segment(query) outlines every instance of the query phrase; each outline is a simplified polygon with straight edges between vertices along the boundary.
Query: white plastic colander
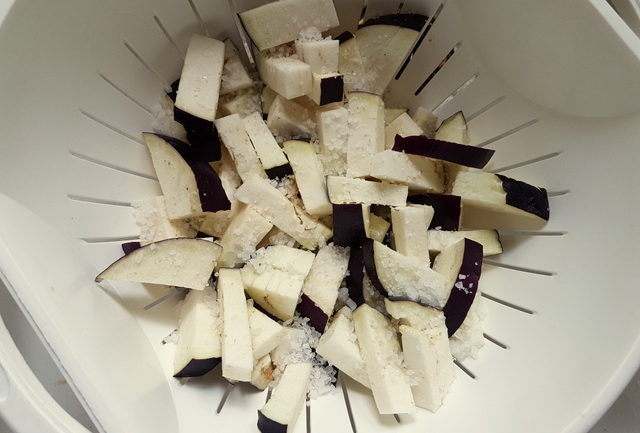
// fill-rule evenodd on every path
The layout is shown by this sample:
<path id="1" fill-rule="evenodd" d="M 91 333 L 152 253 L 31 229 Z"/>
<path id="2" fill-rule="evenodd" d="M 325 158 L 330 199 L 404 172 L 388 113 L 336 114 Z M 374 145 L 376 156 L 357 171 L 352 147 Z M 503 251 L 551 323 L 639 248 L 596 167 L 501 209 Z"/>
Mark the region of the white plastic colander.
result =
<path id="1" fill-rule="evenodd" d="M 397 424 L 392 416 L 378 416 L 370 393 L 347 378 L 344 382 L 359 432 L 522 433 L 584 432 L 598 419 L 632 376 L 640 361 L 640 294 L 637 278 L 640 225 L 637 218 L 640 150 L 640 40 L 604 0 L 409 0 L 335 0 L 343 29 L 355 29 L 358 19 L 401 10 L 424 13 L 432 17 L 405 71 L 391 84 L 387 100 L 399 106 L 432 108 L 441 119 L 461 109 L 467 115 L 472 143 L 497 150 L 489 169 L 547 188 L 550 192 L 551 220 L 542 232 L 502 232 L 505 253 L 485 263 L 482 282 L 489 313 L 486 329 L 487 343 L 478 360 L 466 362 L 444 404 L 436 415 L 423 410 Z M 188 39 L 193 32 L 231 38 L 242 48 L 234 14 L 266 1 L 162 0 L 17 0 L 0 27 L 0 276 L 32 323 L 99 430 L 110 433 L 157 433 L 252 432 L 266 393 L 237 386 L 220 415 L 214 411 L 227 385 L 215 374 L 184 384 L 171 378 L 173 346 L 159 343 L 176 325 L 175 299 L 147 312 L 141 307 L 165 292 L 134 284 L 99 287 L 92 281 L 97 272 L 121 254 L 120 242 L 134 238 L 138 232 L 131 215 L 130 202 L 161 193 L 139 132 L 151 129 L 151 110 L 165 87 L 179 75 Z M 57 406 L 31 374 L 4 327 L 0 325 L 0 414 L 18 433 L 80 433 L 86 430 Z M 313 402 L 296 424 L 295 432 L 347 432 L 351 429 L 342 389 Z"/>

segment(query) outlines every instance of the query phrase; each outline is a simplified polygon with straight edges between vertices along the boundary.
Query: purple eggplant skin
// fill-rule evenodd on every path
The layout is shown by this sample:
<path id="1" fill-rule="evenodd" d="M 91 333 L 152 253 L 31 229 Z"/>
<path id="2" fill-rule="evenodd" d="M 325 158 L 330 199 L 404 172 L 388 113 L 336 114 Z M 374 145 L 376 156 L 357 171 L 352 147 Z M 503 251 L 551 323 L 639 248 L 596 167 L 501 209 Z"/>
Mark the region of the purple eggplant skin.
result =
<path id="1" fill-rule="evenodd" d="M 321 88 L 320 105 L 321 106 L 337 102 L 341 102 L 343 100 L 344 86 L 343 75 L 336 75 L 338 76 L 323 78 L 320 84 Z"/>
<path id="2" fill-rule="evenodd" d="M 362 204 L 333 204 L 333 241 L 336 246 L 347 247 L 356 247 L 362 245 L 366 238 L 366 233 L 365 224 L 362 212 Z"/>
<path id="3" fill-rule="evenodd" d="M 134 241 L 132 242 L 126 242 L 121 245 L 123 251 L 125 255 L 127 255 L 136 250 L 142 247 L 139 241 Z"/>
<path id="4" fill-rule="evenodd" d="M 295 310 L 303 317 L 307 317 L 309 320 L 309 325 L 321 334 L 324 333 L 329 317 L 322 309 L 318 307 L 312 299 L 305 294 L 302 294 L 300 301 Z"/>
<path id="5" fill-rule="evenodd" d="M 344 31 L 344 32 L 337 36 L 335 39 L 339 41 L 339 44 L 341 44 L 353 38 L 354 38 L 354 34 L 352 32 L 348 31 Z"/>
<path id="6" fill-rule="evenodd" d="M 177 96 L 177 92 L 179 87 L 180 79 L 176 79 L 170 86 L 170 91 L 166 92 L 168 97 L 175 103 Z"/>
<path id="7" fill-rule="evenodd" d="M 272 420 L 266 416 L 258 409 L 258 418 L 257 427 L 261 433 L 287 433 L 287 425 L 281 424 L 277 422 Z"/>
<path id="8" fill-rule="evenodd" d="M 366 272 L 374 287 L 379 291 L 381 295 L 385 297 L 390 297 L 386 289 L 382 284 L 379 279 L 377 275 L 376 267 L 375 263 L 374 246 L 374 241 L 371 239 L 366 239 L 362 247 L 363 256 L 363 260 Z"/>
<path id="9" fill-rule="evenodd" d="M 483 255 L 483 248 L 481 244 L 469 239 L 465 238 L 465 243 L 463 259 L 455 284 L 452 288 L 451 293 L 443 309 L 444 315 L 449 337 L 455 333 L 464 321 L 477 293 L 481 274 Z"/>
<path id="10" fill-rule="evenodd" d="M 194 156 L 205 162 L 217 161 L 221 159 L 221 141 L 217 133 L 214 122 L 199 118 L 174 106 L 174 120 L 183 125 L 187 134 L 187 138 L 193 149 Z"/>
<path id="11" fill-rule="evenodd" d="M 194 174 L 198 188 L 203 212 L 216 212 L 231 209 L 231 203 L 227 196 L 220 179 L 218 175 L 212 167 L 206 162 L 197 159 L 193 159 L 190 146 L 186 143 L 178 139 L 159 134 L 155 134 L 171 145 L 182 157 L 189 166 Z"/>
<path id="12" fill-rule="evenodd" d="M 177 373 L 173 376 L 174 378 L 193 377 L 197 377 L 202 376 L 212 370 L 221 362 L 221 358 L 210 358 L 206 359 L 192 359 L 181 371 Z"/>
<path id="13" fill-rule="evenodd" d="M 424 193 L 426 194 L 412 195 L 407 198 L 408 202 L 416 204 L 428 205 L 434 207 L 434 216 L 428 229 L 436 229 L 446 231 L 455 231 L 459 230 L 461 210 L 461 196 L 442 194 L 436 194 Z"/>
<path id="14" fill-rule="evenodd" d="M 495 152 L 494 150 L 433 139 L 420 135 L 403 137 L 396 134 L 394 146 L 392 150 L 446 161 L 469 167 L 478 168 L 484 168 Z"/>
<path id="15" fill-rule="evenodd" d="M 289 163 L 267 169 L 265 171 L 269 179 L 283 179 L 288 176 L 293 174 L 292 168 Z"/>
<path id="16" fill-rule="evenodd" d="M 416 31 L 421 31 L 427 22 L 428 17 L 424 15 L 412 13 L 398 14 L 385 15 L 369 19 L 358 27 L 360 28 L 373 25 L 389 25 L 412 29 Z"/>
<path id="17" fill-rule="evenodd" d="M 520 181 L 497 174 L 496 176 L 502 181 L 502 187 L 506 194 L 506 203 L 512 206 L 528 212 L 548 221 L 550 216 L 550 211 L 548 197 L 546 189 L 536 187 Z"/>
<path id="18" fill-rule="evenodd" d="M 346 285 L 348 289 L 350 299 L 351 299 L 359 306 L 365 303 L 363 292 L 364 266 L 362 246 L 350 248 L 350 254 L 348 264 L 348 274 L 346 277 Z"/>

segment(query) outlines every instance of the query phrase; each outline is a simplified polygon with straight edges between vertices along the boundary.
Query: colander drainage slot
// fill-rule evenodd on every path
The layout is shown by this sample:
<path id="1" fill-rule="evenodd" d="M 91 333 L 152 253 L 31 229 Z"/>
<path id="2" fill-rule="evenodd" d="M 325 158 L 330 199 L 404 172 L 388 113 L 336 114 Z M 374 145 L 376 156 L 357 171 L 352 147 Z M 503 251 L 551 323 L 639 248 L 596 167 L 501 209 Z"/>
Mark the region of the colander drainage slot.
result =
<path id="1" fill-rule="evenodd" d="M 175 49 L 179 54 L 182 59 L 184 59 L 185 55 L 183 51 L 177 44 L 162 22 L 158 16 L 155 15 L 153 16 L 154 20 L 168 41 Z"/>
<path id="2" fill-rule="evenodd" d="M 514 265 L 507 264 L 490 260 L 484 260 L 484 264 L 492 266 L 499 267 L 511 270 L 528 273 L 546 276 L 554 276 L 555 272 L 551 271 L 541 270 L 530 268 L 522 266 Z"/>
<path id="3" fill-rule="evenodd" d="M 487 292 L 482 292 L 480 295 L 487 299 L 502 305 L 513 309 L 520 312 L 532 315 L 536 314 L 534 311 L 529 309 L 512 303 L 493 296 L 486 293 Z"/>
<path id="4" fill-rule="evenodd" d="M 83 110 L 79 110 L 83 116 L 120 135 L 143 146 L 145 145 L 142 140 L 131 135 L 102 120 L 91 114 Z"/>
<path id="5" fill-rule="evenodd" d="M 485 141 L 477 145 L 477 147 L 484 147 L 497 141 L 512 135 L 539 122 L 539 119 L 533 119 L 509 130 Z"/>
<path id="6" fill-rule="evenodd" d="M 307 395 L 305 408 L 306 422 L 306 429 L 307 433 L 311 433 L 311 402 L 309 396 Z"/>
<path id="7" fill-rule="evenodd" d="M 133 205 L 129 202 L 126 202 L 113 200 L 105 199 L 95 197 L 79 196 L 81 195 L 68 194 L 67 197 L 68 199 L 79 202 L 88 203 L 107 205 L 125 207 L 130 207 Z"/>
<path id="8" fill-rule="evenodd" d="M 481 108 L 477 111 L 468 116 L 466 116 L 467 123 L 471 122 L 474 119 L 482 114 L 486 112 L 490 109 L 494 107 L 506 99 L 506 96 L 500 96 L 493 100 L 483 107 Z"/>
<path id="9" fill-rule="evenodd" d="M 407 58 L 395 76 L 395 80 L 400 79 L 405 70 L 413 58 L 414 55 L 417 51 L 421 45 L 437 19 L 444 7 L 446 3 L 441 3 L 425 26 L 422 32 L 411 51 Z M 404 2 L 402 2 L 401 7 L 403 6 Z"/>
<path id="10" fill-rule="evenodd" d="M 556 191 L 548 191 L 547 194 L 550 197 L 557 197 L 569 194 L 570 192 L 570 190 L 560 190 Z"/>
<path id="11" fill-rule="evenodd" d="M 152 111 L 147 107 L 137 100 L 135 98 L 120 87 L 113 81 L 100 72 L 98 72 L 99 77 L 113 88 L 119 93 L 128 99 L 136 105 L 145 111 L 150 115 L 152 115 Z"/>
<path id="12" fill-rule="evenodd" d="M 151 180 L 157 181 L 156 177 L 142 173 L 122 167 L 117 166 L 113 164 L 109 163 L 87 156 L 77 153 L 73 151 L 69 151 L 70 155 L 78 159 L 108 168 L 113 170 L 132 175 Z"/>
<path id="13" fill-rule="evenodd" d="M 216 414 L 220 414 L 229 396 L 234 389 L 236 384 L 235 382 L 229 382 L 221 399 L 216 409 Z"/>
<path id="14" fill-rule="evenodd" d="M 455 53 L 461 46 L 462 42 L 460 41 L 454 46 L 440 63 L 418 88 L 414 93 L 416 96 L 420 94 L 429 83 L 447 63 Z"/>
<path id="15" fill-rule="evenodd" d="M 453 98 L 463 90 L 472 84 L 478 77 L 480 73 L 476 73 L 473 75 L 457 88 L 431 111 L 436 112 L 444 106 L 453 100 Z"/>
<path id="16" fill-rule="evenodd" d="M 125 47 L 141 64 L 155 76 L 156 76 L 163 88 L 164 89 L 170 89 L 170 81 L 167 80 L 154 68 L 125 40 L 122 40 L 122 42 Z"/>
<path id="17" fill-rule="evenodd" d="M 201 29 L 208 38 L 210 35 L 208 29 L 207 29 L 203 20 L 193 0 L 187 0 L 188 3 Z"/>
<path id="18" fill-rule="evenodd" d="M 547 154 L 533 158 L 506 166 L 493 170 L 489 170 L 489 172 L 494 173 L 498 173 L 509 170 L 524 167 L 536 163 L 551 159 L 556 157 L 562 154 L 562 151 L 557 151 Z"/>
<path id="19" fill-rule="evenodd" d="M 357 433 L 357 430 L 354 416 L 351 405 L 347 387 L 342 376 L 343 375 L 339 375 L 339 379 L 346 408 L 349 420 L 353 433 Z"/>
<path id="20" fill-rule="evenodd" d="M 567 234 L 567 231 L 504 231 L 500 230 L 500 236 L 558 236 L 563 236 Z"/>
<path id="21" fill-rule="evenodd" d="M 98 237 L 91 237 L 81 238 L 84 242 L 89 243 L 105 243 L 118 242 L 135 241 L 139 241 L 139 237 L 131 235 L 129 236 L 120 236 Z"/>
<path id="22" fill-rule="evenodd" d="M 484 338 L 497 346 L 505 350 L 509 348 L 506 344 L 503 343 L 491 336 L 486 333 L 483 333 Z"/>
<path id="23" fill-rule="evenodd" d="M 472 379 L 477 380 L 477 378 L 475 374 L 470 371 L 470 370 L 459 361 L 454 359 L 454 364 L 459 368 L 468 376 Z"/>

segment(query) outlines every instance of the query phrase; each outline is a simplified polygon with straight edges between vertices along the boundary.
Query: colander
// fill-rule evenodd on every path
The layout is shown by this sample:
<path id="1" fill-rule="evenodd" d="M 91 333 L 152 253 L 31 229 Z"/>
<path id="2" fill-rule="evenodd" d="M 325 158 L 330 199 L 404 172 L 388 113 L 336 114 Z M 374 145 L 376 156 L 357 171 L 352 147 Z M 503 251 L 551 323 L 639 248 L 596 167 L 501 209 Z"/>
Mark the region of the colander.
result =
<path id="1" fill-rule="evenodd" d="M 552 220 L 541 232 L 501 232 L 505 253 L 485 263 L 482 288 L 489 313 L 485 329 L 487 342 L 478 360 L 464 362 L 443 407 L 435 415 L 421 409 L 415 416 L 379 416 L 369 392 L 347 378 L 340 379 L 336 393 L 312 401 L 295 426 L 295 432 L 351 432 L 347 400 L 358 432 L 519 433 L 585 432 L 605 410 L 637 369 L 640 359 L 640 291 L 637 286 L 639 222 L 637 218 L 640 150 L 640 40 L 604 0 L 410 0 L 335 0 L 343 30 L 355 29 L 360 19 L 401 10 L 424 13 L 431 17 L 414 51 L 387 91 L 388 106 L 432 109 L 441 119 L 461 109 L 467 115 L 472 143 L 497 150 L 489 169 L 549 189 Z M 152 129 L 152 113 L 162 91 L 179 75 L 188 39 L 194 31 L 219 38 L 230 36 L 239 48 L 247 45 L 238 31 L 236 13 L 265 1 L 165 0 L 17 0 L 0 27 L 0 275 L 63 372 L 99 431 L 113 433 L 157 433 L 252 432 L 267 394 L 236 385 L 220 415 L 214 412 L 227 386 L 217 373 L 186 383 L 170 378 L 174 345 L 160 342 L 176 325 L 176 298 L 145 312 L 142 306 L 165 293 L 162 289 L 131 284 L 95 285 L 93 277 L 120 254 L 120 243 L 137 237 L 129 203 L 161 192 L 139 132 Z M 18 433 L 86 433 L 85 429 L 57 406 L 31 373 L 4 328 L 0 327 L 0 414 Z"/>

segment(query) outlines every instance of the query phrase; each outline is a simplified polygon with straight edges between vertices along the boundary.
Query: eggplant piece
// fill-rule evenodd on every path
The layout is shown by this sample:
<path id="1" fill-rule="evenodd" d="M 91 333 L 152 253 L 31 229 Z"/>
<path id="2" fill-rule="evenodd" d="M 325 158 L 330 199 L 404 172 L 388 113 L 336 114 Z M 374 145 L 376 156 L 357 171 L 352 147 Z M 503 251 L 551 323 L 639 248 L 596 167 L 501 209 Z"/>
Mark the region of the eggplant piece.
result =
<path id="1" fill-rule="evenodd" d="M 438 310 L 411 302 L 392 302 L 385 299 L 385 305 L 390 315 L 400 322 L 399 328 L 402 338 L 402 344 L 405 363 L 409 369 L 423 373 L 416 378 L 417 382 L 411 385 L 416 405 L 434 412 L 441 406 L 444 398 L 450 389 L 456 373 L 450 348 L 444 314 Z"/>
<path id="2" fill-rule="evenodd" d="M 260 51 L 293 41 L 299 36 L 300 32 L 310 27 L 314 27 L 323 32 L 339 25 L 338 17 L 332 0 L 283 0 L 276 2 L 272 2 L 238 14 L 246 32 Z M 286 16 L 286 23 L 281 22 Z"/>
<path id="3" fill-rule="evenodd" d="M 310 97 L 314 102 L 320 106 L 323 106 L 334 103 L 342 102 L 344 94 L 344 82 L 342 74 L 334 73 L 318 74 L 314 73 L 312 76 L 312 89 Z"/>
<path id="4" fill-rule="evenodd" d="M 432 139 L 422 136 L 412 136 L 404 137 L 396 135 L 393 150 L 450 162 L 469 167 L 478 168 L 483 168 L 489 161 L 495 152 L 494 150 Z"/>
<path id="5" fill-rule="evenodd" d="M 460 225 L 461 203 L 461 197 L 456 195 L 434 194 L 428 194 L 412 195 L 407 198 L 408 202 L 413 204 L 426 205 L 433 207 L 434 213 L 429 229 L 454 231 L 458 230 Z"/>
<path id="6" fill-rule="evenodd" d="M 243 63 L 237 49 L 231 40 L 228 38 L 224 40 L 225 47 L 224 64 L 221 78 L 220 95 L 224 95 L 251 87 L 254 83 Z"/>
<path id="7" fill-rule="evenodd" d="M 363 72 L 366 76 L 363 90 L 376 94 L 382 95 L 385 89 L 402 65 L 418 39 L 420 33 L 409 26 L 371 22 L 371 24 L 359 28 L 356 33 L 356 39 L 362 61 Z"/>
<path id="8" fill-rule="evenodd" d="M 201 376 L 214 369 L 221 361 L 221 331 L 219 323 L 219 308 L 215 292 L 209 285 L 207 288 L 201 291 L 189 291 L 183 303 L 180 314 L 179 337 L 174 358 L 174 377 L 178 378 L 185 377 L 194 377 Z"/>
<path id="9" fill-rule="evenodd" d="M 194 33 L 189 43 L 181 75 L 175 103 L 176 108 L 198 119 L 211 122 L 215 119 L 224 60 L 225 44 L 220 41 L 200 35 Z"/>
<path id="10" fill-rule="evenodd" d="M 270 222 L 253 209 L 245 205 L 242 205 L 229 224 L 222 237 L 219 242 L 222 247 L 222 252 L 218 261 L 218 267 L 227 267 L 232 268 L 244 263 L 255 250 L 257 246 L 272 228 L 273 226 Z"/>
<path id="11" fill-rule="evenodd" d="M 347 141 L 349 133 L 348 118 L 348 111 L 342 105 L 317 111 L 317 132 L 320 145 L 324 171 L 326 175 L 333 175 L 342 176 L 346 175 L 347 165 Z"/>
<path id="12" fill-rule="evenodd" d="M 400 207 L 391 209 L 391 217 L 393 228 L 394 242 L 395 250 L 400 253 L 406 256 L 416 258 L 430 266 L 427 229 L 434 211 L 431 207 L 429 215 L 426 207 Z"/>
<path id="13" fill-rule="evenodd" d="M 243 182 L 256 178 L 261 179 L 266 179 L 267 177 L 262 165 L 247 133 L 245 127 L 242 117 L 236 113 L 231 115 L 217 119 L 215 123 L 221 138 L 225 146 L 229 151 L 235 164 L 237 171 Z"/>
<path id="14" fill-rule="evenodd" d="M 247 301 L 249 323 L 251 331 L 253 355 L 254 360 L 266 356 L 279 345 L 284 333 L 284 328 L 278 322 L 261 311 L 253 305 L 249 305 L 252 301 Z"/>
<path id="15" fill-rule="evenodd" d="M 409 300 L 437 308 L 442 308 L 447 301 L 450 291 L 450 286 L 447 277 L 436 271 L 420 260 L 402 255 L 379 242 L 367 239 L 363 246 L 363 252 L 365 268 L 370 279 L 375 288 L 384 296 L 396 300 Z"/>
<path id="16" fill-rule="evenodd" d="M 151 242 L 155 242 L 167 239 L 178 238 L 192 238 L 197 237 L 197 229 L 193 227 L 193 222 L 188 220 L 170 220 L 167 214 L 166 207 L 166 202 L 164 196 L 157 196 L 137 201 L 132 203 L 132 212 L 134 220 L 140 229 L 140 243 L 144 245 Z"/>
<path id="17" fill-rule="evenodd" d="M 477 293 L 464 321 L 455 333 L 449 338 L 449 342 L 452 354 L 455 359 L 461 362 L 468 358 L 472 358 L 477 359 L 479 350 L 485 345 L 486 341 L 483 331 L 483 326 L 487 313 L 484 298 Z"/>
<path id="18" fill-rule="evenodd" d="M 267 175 L 271 179 L 282 178 L 294 173 L 283 151 L 277 142 L 260 114 L 256 112 L 244 117 L 243 120 L 245 130 L 248 135 L 262 165 Z"/>
<path id="19" fill-rule="evenodd" d="M 252 377 L 253 365 L 252 336 L 249 324 L 249 319 L 241 272 L 239 269 L 222 268 L 218 273 L 217 288 L 220 300 L 223 321 L 222 346 L 222 375 L 229 380 L 250 382 Z"/>
<path id="20" fill-rule="evenodd" d="M 353 92 L 347 94 L 349 118 L 349 132 L 347 144 L 347 172 L 350 177 L 361 177 L 368 176 L 370 170 L 369 157 L 384 150 L 385 145 L 384 102 L 380 96 L 362 92 Z"/>
<path id="21" fill-rule="evenodd" d="M 367 220 L 369 215 L 369 210 L 368 206 L 361 204 L 333 204 L 333 240 L 335 245 L 343 247 L 356 247 L 362 245 L 366 237 Z"/>
<path id="22" fill-rule="evenodd" d="M 467 238 L 479 243 L 483 246 L 483 256 L 485 257 L 500 254 L 504 251 L 501 244 L 499 234 L 496 230 L 485 230 L 467 230 L 455 231 L 433 230 L 428 230 L 428 240 L 429 252 L 434 255 L 440 253 L 442 249 L 464 238 Z"/>
<path id="23" fill-rule="evenodd" d="M 373 286 L 384 297 L 388 297 L 389 293 L 378 277 L 377 269 L 375 260 L 374 241 L 368 238 L 361 247 L 362 261 L 367 275 Z"/>
<path id="24" fill-rule="evenodd" d="M 298 363 L 287 365 L 278 384 L 274 389 L 270 398 L 258 412 L 258 429 L 263 433 L 291 433 L 306 399 L 312 367 L 312 363 Z"/>
<path id="25" fill-rule="evenodd" d="M 462 219 L 464 227 L 474 228 L 513 229 L 517 230 L 540 229 L 548 220 L 550 215 L 548 198 L 546 190 L 505 176 L 480 172 L 459 172 L 456 177 L 451 192 L 461 196 L 464 209 Z"/>
<path id="26" fill-rule="evenodd" d="M 271 223 L 290 236 L 306 248 L 312 250 L 332 236 L 329 229 L 305 215 L 299 213 L 294 204 L 277 189 L 270 184 L 268 180 L 254 178 L 242 184 L 235 194 L 236 199 L 252 207 Z"/>
<path id="27" fill-rule="evenodd" d="M 405 206 L 408 194 L 408 187 L 405 185 L 398 185 L 389 183 L 369 181 L 345 177 L 331 176 L 327 176 L 327 182 L 328 192 L 330 201 L 335 204 L 357 203 L 372 204 L 376 204 L 390 206 Z"/>
<path id="28" fill-rule="evenodd" d="M 213 242 L 197 239 L 169 239 L 149 244 L 133 251 L 114 262 L 95 278 L 96 282 L 107 280 L 125 281 L 183 287 L 195 290 L 203 290 L 207 285 L 221 251 L 221 247 Z"/>
<path id="29" fill-rule="evenodd" d="M 434 261 L 433 269 L 448 278 L 450 294 L 443 310 L 449 337 L 451 337 L 463 323 L 478 291 L 483 257 L 482 245 L 469 239 L 463 239 L 444 248 Z"/>
<path id="30" fill-rule="evenodd" d="M 386 236 L 391 225 L 388 221 L 383 218 L 378 216 L 373 213 L 370 213 L 369 218 L 369 223 L 367 233 L 367 237 L 377 241 L 383 243 Z"/>
<path id="31" fill-rule="evenodd" d="M 385 126 L 387 126 L 391 123 L 401 115 L 407 112 L 407 109 L 401 108 L 389 108 L 385 107 Z"/>
<path id="32" fill-rule="evenodd" d="M 317 346 L 316 351 L 322 358 L 342 372 L 369 389 L 370 383 L 366 370 L 364 360 L 353 328 L 351 311 L 348 307 L 344 307 L 337 312 L 328 328 L 320 338 Z"/>
<path id="33" fill-rule="evenodd" d="M 150 133 L 143 133 L 143 137 L 149 149 L 153 163 L 166 203 L 166 209 L 169 219 L 182 219 L 204 212 L 214 212 L 230 209 L 231 205 L 218 175 L 208 163 L 191 159 L 190 146 L 179 140 L 173 138 Z"/>
<path id="34" fill-rule="evenodd" d="M 330 215 L 332 211 L 332 207 L 327 194 L 327 187 L 322 165 L 311 143 L 298 140 L 293 140 L 283 143 L 283 149 L 287 156 L 294 173 L 296 183 L 299 189 L 303 204 L 305 209 L 310 215 L 319 217 Z"/>
<path id="35" fill-rule="evenodd" d="M 457 141 L 451 137 L 447 136 L 435 137 L 437 127 L 438 117 L 433 114 L 433 112 L 427 110 L 423 107 L 419 106 L 416 110 L 412 118 L 417 125 L 423 130 L 424 135 L 430 138 L 436 138 L 444 141 L 457 142 L 461 144 L 470 144 L 467 142 L 461 142 Z"/>
<path id="36" fill-rule="evenodd" d="M 419 192 L 442 193 L 445 191 L 444 172 L 442 162 L 423 157 L 390 150 L 386 150 L 370 157 L 370 167 L 369 176 L 374 178 L 393 183 L 399 183 L 407 185 L 409 189 L 414 192 Z"/>
<path id="37" fill-rule="evenodd" d="M 385 149 L 389 150 L 394 147 L 396 134 L 402 137 L 405 137 L 423 135 L 423 131 L 406 112 L 403 112 L 387 125 L 385 129 Z"/>
<path id="38" fill-rule="evenodd" d="M 296 137 L 310 137 L 315 134 L 315 112 L 306 106 L 277 95 L 270 107 L 268 115 L 267 124 L 269 128 L 275 136 L 284 139 Z"/>
<path id="39" fill-rule="evenodd" d="M 470 140 L 469 141 L 468 129 L 466 119 L 463 113 L 459 111 L 443 121 L 435 133 L 434 138 L 438 140 L 461 144 L 464 145 L 468 145 Z M 433 117 L 425 117 L 431 121 L 437 121 L 434 115 Z"/>
<path id="40" fill-rule="evenodd" d="M 425 25 L 428 19 L 426 15 L 411 13 L 399 13 L 397 14 L 392 14 L 380 16 L 368 19 L 363 24 L 359 25 L 359 28 L 376 25 L 388 25 L 412 29 L 419 32 Z"/>
<path id="41" fill-rule="evenodd" d="M 202 160 L 211 161 L 220 160 L 220 144 L 212 122 L 216 116 L 222 72 L 224 61 L 224 43 L 220 41 L 195 34 L 191 38 L 188 48 L 175 99 L 174 114 L 174 119 L 185 127 L 189 141 L 200 153 Z"/>
<path id="42" fill-rule="evenodd" d="M 329 318 L 332 314 L 338 297 L 340 286 L 347 272 L 349 257 L 349 253 L 347 249 L 335 246 L 330 244 L 321 248 L 316 255 L 310 270 L 304 281 L 301 300 L 297 307 L 297 311 L 304 317 L 308 317 L 312 326 L 319 332 L 323 333 Z"/>
<path id="43" fill-rule="evenodd" d="M 357 39 L 351 32 L 345 32 L 337 38 L 340 42 L 339 51 L 339 72 L 344 76 L 344 89 L 346 92 L 365 91 L 369 88 L 368 83 L 369 78 L 364 69 L 364 59 L 360 51 Z"/>
<path id="44" fill-rule="evenodd" d="M 268 115 L 271 105 L 274 100 L 278 94 L 267 86 L 262 89 L 261 96 L 261 104 L 263 117 Z"/>
<path id="45" fill-rule="evenodd" d="M 287 99 L 293 99 L 305 95 L 310 94 L 312 90 L 312 77 L 311 66 L 304 62 L 294 57 L 268 57 L 264 54 L 259 54 L 257 58 L 258 69 L 261 77 L 266 85 L 280 95 Z"/>
<path id="46" fill-rule="evenodd" d="M 296 41 L 298 57 L 303 61 L 311 66 L 312 73 L 317 74 L 322 74 L 337 73 L 339 64 L 339 40 L 324 39 L 315 41 Z"/>
<path id="47" fill-rule="evenodd" d="M 310 252 L 286 246 L 277 245 L 268 247 L 247 263 L 242 270 L 243 281 L 246 291 L 253 300 L 271 314 L 281 320 L 287 320 L 293 317 L 305 279 L 313 263 L 315 255 Z"/>
<path id="48" fill-rule="evenodd" d="M 257 388 L 261 390 L 266 389 L 273 380 L 275 368 L 271 360 L 271 356 L 267 353 L 266 355 L 260 358 L 255 360 L 252 374 L 252 378 L 250 383 Z"/>
<path id="49" fill-rule="evenodd" d="M 369 378 L 371 388 L 379 414 L 390 414 L 411 413 L 416 412 L 409 379 L 402 367 L 402 358 L 400 345 L 394 328 L 384 315 L 366 304 L 363 304 L 354 311 L 353 316 L 355 330 L 365 363 L 366 372 Z"/>

